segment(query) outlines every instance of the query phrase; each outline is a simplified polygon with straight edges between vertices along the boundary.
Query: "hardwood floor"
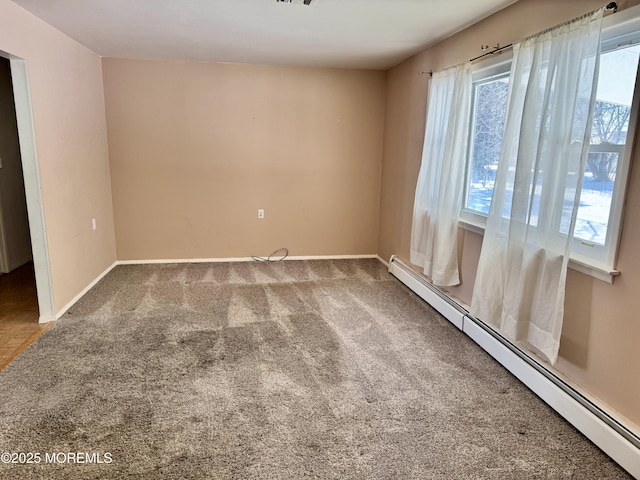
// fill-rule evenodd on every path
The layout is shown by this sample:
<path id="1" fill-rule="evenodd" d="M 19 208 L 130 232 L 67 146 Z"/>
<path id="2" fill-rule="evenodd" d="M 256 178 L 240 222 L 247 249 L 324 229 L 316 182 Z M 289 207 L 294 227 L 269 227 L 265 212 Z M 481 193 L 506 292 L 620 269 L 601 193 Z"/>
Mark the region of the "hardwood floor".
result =
<path id="1" fill-rule="evenodd" d="M 32 263 L 28 263 L 8 274 L 0 275 L 0 371 L 7 365 L 45 330 L 52 324 L 38 324 L 39 314 L 37 301 L 35 280 Z"/>

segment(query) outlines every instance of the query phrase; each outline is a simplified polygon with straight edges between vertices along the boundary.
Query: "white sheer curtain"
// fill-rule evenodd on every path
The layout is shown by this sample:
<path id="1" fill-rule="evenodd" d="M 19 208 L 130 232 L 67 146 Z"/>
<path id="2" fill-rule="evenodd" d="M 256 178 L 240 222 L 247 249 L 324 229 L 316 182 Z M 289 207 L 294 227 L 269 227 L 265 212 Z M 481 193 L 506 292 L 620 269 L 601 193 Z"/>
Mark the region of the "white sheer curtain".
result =
<path id="1" fill-rule="evenodd" d="M 411 240 L 410 262 L 423 268 L 424 273 L 437 285 L 450 286 L 459 284 L 457 243 L 458 217 L 461 202 L 467 146 L 472 82 L 470 63 L 465 64 L 434 73 L 430 87 L 422 161 L 415 194 Z"/>
<path id="2" fill-rule="evenodd" d="M 497 328 L 511 340 L 527 342 L 554 364 L 557 358 L 563 317 L 566 272 L 588 149 L 599 62 L 601 20 L 603 9 L 571 22 L 515 44 L 510 80 L 510 96 L 501 156 L 483 242 L 471 307 L 471 314 Z"/>

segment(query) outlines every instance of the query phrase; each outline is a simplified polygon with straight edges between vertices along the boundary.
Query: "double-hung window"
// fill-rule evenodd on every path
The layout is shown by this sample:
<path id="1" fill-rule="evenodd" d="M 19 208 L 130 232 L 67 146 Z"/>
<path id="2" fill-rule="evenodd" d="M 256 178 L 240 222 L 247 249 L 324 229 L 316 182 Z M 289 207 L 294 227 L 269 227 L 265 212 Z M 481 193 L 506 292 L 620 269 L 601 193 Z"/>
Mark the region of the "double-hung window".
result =
<path id="1" fill-rule="evenodd" d="M 470 128 L 469 147 L 466 166 L 466 173 L 463 206 L 461 217 L 468 222 L 477 225 L 483 225 L 489 212 L 496 173 L 501 153 L 503 134 L 507 112 L 510 62 L 508 58 L 500 63 L 475 72 L 473 76 L 472 102 Z"/>
<path id="2" fill-rule="evenodd" d="M 584 175 L 572 246 L 570 266 L 607 281 L 615 274 L 615 262 L 622 221 L 625 193 L 640 100 L 638 70 L 640 54 L 640 8 L 632 8 L 637 14 L 635 20 L 619 25 L 612 24 L 616 16 L 606 18 L 603 27 L 599 75 L 586 170 Z M 460 219 L 465 224 L 483 228 L 490 207 L 497 167 L 499 161 L 508 100 L 510 59 L 496 57 L 499 63 L 486 67 L 481 64 L 474 74 L 469 149 L 466 165 L 465 189 Z M 560 226 L 558 233 L 562 234 L 567 227 Z"/>

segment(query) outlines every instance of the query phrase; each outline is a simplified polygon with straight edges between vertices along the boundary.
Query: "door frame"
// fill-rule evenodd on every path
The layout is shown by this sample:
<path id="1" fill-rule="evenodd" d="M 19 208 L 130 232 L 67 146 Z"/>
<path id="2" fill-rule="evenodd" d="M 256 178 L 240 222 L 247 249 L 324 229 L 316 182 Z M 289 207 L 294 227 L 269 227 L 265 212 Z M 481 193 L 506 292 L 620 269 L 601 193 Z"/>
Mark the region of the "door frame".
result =
<path id="1" fill-rule="evenodd" d="M 27 62 L 23 59 L 0 50 L 0 56 L 9 59 L 13 89 L 25 190 L 28 218 L 32 249 L 39 313 L 39 323 L 45 323 L 55 320 L 55 315 L 49 255 L 46 235 L 45 220 L 36 145 L 27 67 Z"/>

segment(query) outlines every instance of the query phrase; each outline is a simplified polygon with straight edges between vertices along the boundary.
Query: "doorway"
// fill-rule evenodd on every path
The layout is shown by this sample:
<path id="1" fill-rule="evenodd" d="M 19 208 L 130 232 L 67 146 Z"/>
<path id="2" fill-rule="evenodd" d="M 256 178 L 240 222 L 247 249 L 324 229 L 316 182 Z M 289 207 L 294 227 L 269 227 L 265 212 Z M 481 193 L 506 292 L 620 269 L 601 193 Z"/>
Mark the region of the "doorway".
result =
<path id="1" fill-rule="evenodd" d="M 26 64 L 23 60 L 0 51 L 0 369 L 43 331 L 46 323 L 55 319 L 41 198 L 30 102 Z"/>
<path id="2" fill-rule="evenodd" d="M 0 58 L 0 365 L 8 363 L 25 342 L 41 329 L 38 310 L 27 209 L 14 98 L 9 59 Z"/>
<path id="3" fill-rule="evenodd" d="M 9 60 L 0 57 L 0 274 L 8 274 L 32 260 L 31 236 L 30 235 L 20 148 L 10 64 Z"/>

